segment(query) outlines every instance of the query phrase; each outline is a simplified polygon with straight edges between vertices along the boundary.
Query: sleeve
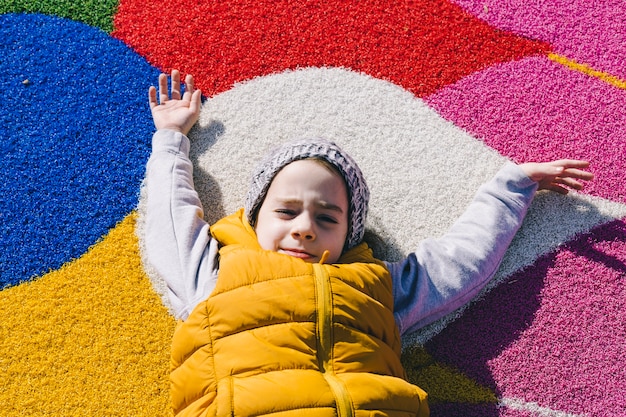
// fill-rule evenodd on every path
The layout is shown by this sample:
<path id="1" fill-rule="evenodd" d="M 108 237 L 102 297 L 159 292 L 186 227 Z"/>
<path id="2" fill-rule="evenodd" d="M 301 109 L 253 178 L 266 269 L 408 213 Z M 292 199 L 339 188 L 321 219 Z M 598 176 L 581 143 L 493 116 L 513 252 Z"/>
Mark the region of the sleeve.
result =
<path id="1" fill-rule="evenodd" d="M 493 179 L 480 187 L 471 203 L 461 216 L 442 237 L 421 242 L 417 250 L 402 261 L 387 264 L 393 279 L 394 305 L 395 318 L 401 334 L 409 333 L 425 326 L 447 315 L 467 303 L 479 293 L 495 274 L 514 236 L 521 225 L 538 187 L 537 183 L 527 177 L 519 166 L 509 162 L 497 173 Z"/>
<path id="2" fill-rule="evenodd" d="M 198 303 L 208 297 L 214 288 L 217 278 L 217 240 L 210 238 L 209 225 L 204 219 L 202 205 L 193 184 L 193 166 L 188 156 L 190 147 L 189 139 L 181 133 L 169 130 L 160 130 L 155 133 L 152 140 L 152 153 L 148 161 L 145 184 L 147 196 L 145 235 L 145 248 L 147 260 L 167 284 L 169 297 L 175 317 L 184 320 Z"/>

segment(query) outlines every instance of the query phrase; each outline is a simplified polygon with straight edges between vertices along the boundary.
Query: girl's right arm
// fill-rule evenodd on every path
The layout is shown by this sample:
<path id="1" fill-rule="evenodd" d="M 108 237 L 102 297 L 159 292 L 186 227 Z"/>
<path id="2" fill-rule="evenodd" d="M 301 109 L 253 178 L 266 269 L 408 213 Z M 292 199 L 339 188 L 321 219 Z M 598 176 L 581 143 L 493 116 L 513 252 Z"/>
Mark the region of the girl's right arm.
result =
<path id="1" fill-rule="evenodd" d="M 149 89 L 149 103 L 157 133 L 153 135 L 152 153 L 147 166 L 145 189 L 147 200 L 145 227 L 145 248 L 147 260 L 167 284 L 169 297 L 175 316 L 185 319 L 194 307 L 212 292 L 217 278 L 217 242 L 209 236 L 209 226 L 204 219 L 202 206 L 193 183 L 193 166 L 188 156 L 190 145 L 186 135 L 198 119 L 201 105 L 201 91 L 195 89 L 193 76 L 188 74 L 185 79 L 185 92 L 181 94 L 180 72 L 174 69 L 171 74 L 171 94 L 168 90 L 168 78 L 164 73 L 159 76 L 158 91 L 154 86 Z"/>
<path id="2" fill-rule="evenodd" d="M 145 255 L 148 261 L 168 286 L 168 295 L 176 318 L 185 319 L 197 304 L 211 294 L 217 279 L 217 241 L 210 236 L 208 223 L 204 220 L 202 205 L 193 184 L 193 167 L 188 157 L 189 149 L 189 139 L 181 133 L 171 130 L 158 130 L 153 137 L 153 150 L 147 166 L 145 189 L 147 201 L 145 224 Z"/>

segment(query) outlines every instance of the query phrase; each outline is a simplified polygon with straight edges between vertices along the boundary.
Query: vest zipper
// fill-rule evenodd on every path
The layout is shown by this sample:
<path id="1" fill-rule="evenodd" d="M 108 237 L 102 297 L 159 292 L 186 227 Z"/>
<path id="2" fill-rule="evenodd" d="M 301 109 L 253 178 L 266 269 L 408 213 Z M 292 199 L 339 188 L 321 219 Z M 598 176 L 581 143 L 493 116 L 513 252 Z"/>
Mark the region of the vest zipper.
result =
<path id="1" fill-rule="evenodd" d="M 335 374 L 330 363 L 333 343 L 332 330 L 332 296 L 330 288 L 330 281 L 328 273 L 321 263 L 313 265 L 315 280 L 317 307 L 317 346 L 318 344 L 317 356 L 320 369 L 331 389 L 335 398 L 337 409 L 338 417 L 353 417 L 353 409 L 347 389 L 344 384 Z"/>

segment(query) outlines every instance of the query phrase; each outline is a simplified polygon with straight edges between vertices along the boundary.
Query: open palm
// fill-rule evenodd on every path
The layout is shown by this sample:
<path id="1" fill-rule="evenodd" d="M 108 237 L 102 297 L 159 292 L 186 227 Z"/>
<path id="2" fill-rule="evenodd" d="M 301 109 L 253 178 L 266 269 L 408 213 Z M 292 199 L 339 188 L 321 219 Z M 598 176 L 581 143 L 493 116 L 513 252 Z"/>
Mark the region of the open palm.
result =
<path id="1" fill-rule="evenodd" d="M 162 73 L 159 77 L 159 81 L 158 102 L 157 99 L 157 89 L 152 85 L 149 90 L 149 102 L 154 122 L 157 129 L 169 129 L 178 131 L 186 135 L 198 119 L 201 105 L 201 91 L 195 89 L 193 77 L 190 73 L 187 75 L 185 81 L 185 92 L 181 95 L 180 71 L 174 69 L 171 74 L 171 96 L 169 93 L 167 75 Z"/>

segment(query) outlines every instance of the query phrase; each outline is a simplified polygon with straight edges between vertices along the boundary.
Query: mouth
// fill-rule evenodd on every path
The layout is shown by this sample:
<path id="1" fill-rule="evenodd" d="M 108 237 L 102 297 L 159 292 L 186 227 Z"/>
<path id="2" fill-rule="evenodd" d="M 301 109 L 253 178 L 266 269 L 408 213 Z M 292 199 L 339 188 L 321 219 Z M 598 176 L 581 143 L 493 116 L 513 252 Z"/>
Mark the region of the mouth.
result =
<path id="1" fill-rule="evenodd" d="M 305 260 L 309 260 L 315 258 L 315 256 L 305 251 L 297 249 L 280 249 L 279 252 L 290 256 Z"/>

